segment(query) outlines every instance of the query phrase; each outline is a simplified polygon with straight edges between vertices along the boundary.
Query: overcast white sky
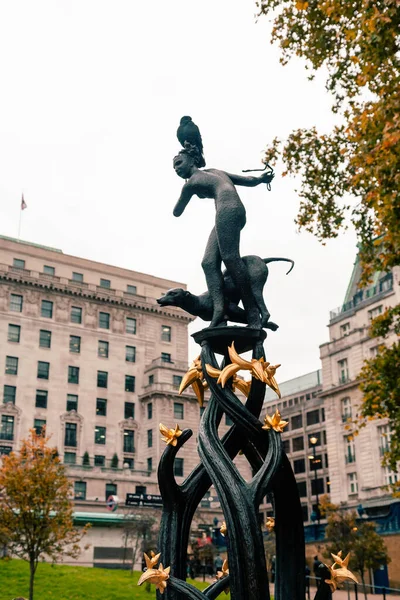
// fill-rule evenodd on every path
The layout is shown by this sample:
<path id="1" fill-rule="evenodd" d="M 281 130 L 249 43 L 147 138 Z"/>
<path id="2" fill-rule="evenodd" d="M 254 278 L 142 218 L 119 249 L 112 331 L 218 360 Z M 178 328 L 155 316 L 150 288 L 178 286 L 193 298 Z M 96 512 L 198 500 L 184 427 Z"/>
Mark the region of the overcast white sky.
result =
<path id="1" fill-rule="evenodd" d="M 1 215 L 0 234 L 17 237 L 21 191 L 29 208 L 23 213 L 22 239 L 60 248 L 66 253 L 186 282 L 190 291 L 198 294 L 206 289 L 200 262 L 214 218 L 213 201 L 194 198 L 178 220 L 171 215 L 182 184 L 172 169 L 172 159 L 179 147 L 175 134 L 181 115 L 190 114 L 201 129 L 208 166 L 239 173 L 242 169 L 260 166 L 261 151 L 274 136 L 284 136 L 293 128 L 316 125 L 327 130 L 333 121 L 322 78 L 310 83 L 302 62 L 295 61 L 285 68 L 279 64 L 279 50 L 269 44 L 269 25 L 265 17 L 256 23 L 254 0 L 155 0 L 149 2 L 134 0 L 16 0 L 0 3 L 0 205 Z M 278 164 L 271 193 L 263 186 L 254 189 L 238 188 L 247 210 L 247 225 L 242 237 L 241 253 L 294 258 L 297 266 L 286 278 L 286 263 L 271 264 L 265 296 L 272 320 L 281 325 L 277 333 L 269 333 L 266 347 L 268 359 L 281 363 L 279 382 L 319 368 L 319 345 L 327 340 L 329 311 L 342 302 L 355 257 L 355 236 L 349 233 L 323 247 L 310 234 L 297 233 L 294 221 L 300 203 L 294 191 L 296 182 L 280 176 L 283 166 Z M 197 320 L 191 330 L 203 327 Z M 198 350 L 192 344 L 189 358 Z"/>

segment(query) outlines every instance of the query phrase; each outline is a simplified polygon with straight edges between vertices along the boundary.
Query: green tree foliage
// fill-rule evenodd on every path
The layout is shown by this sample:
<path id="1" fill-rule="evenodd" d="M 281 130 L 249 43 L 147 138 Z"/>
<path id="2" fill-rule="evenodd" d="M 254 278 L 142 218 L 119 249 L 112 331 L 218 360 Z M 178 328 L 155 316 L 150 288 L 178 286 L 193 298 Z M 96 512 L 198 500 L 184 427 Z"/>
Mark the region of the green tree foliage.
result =
<path id="1" fill-rule="evenodd" d="M 282 51 L 281 62 L 285 65 L 293 55 L 303 58 L 312 78 L 319 69 L 326 75 L 326 87 L 332 96 L 332 111 L 338 115 L 337 124 L 331 131 L 320 132 L 315 128 L 294 130 L 286 140 L 275 139 L 266 151 L 265 162 L 272 162 L 281 156 L 286 168 L 283 175 L 300 175 L 298 226 L 317 236 L 322 241 L 336 237 L 351 221 L 359 238 L 362 269 L 362 285 L 366 285 L 373 273 L 387 271 L 400 264 L 400 7 L 398 0 L 259 0 L 258 5 L 260 14 L 269 16 L 273 21 L 272 42 L 278 43 Z M 399 396 L 400 344 L 399 340 L 390 348 L 386 349 L 374 360 L 367 362 L 362 372 L 365 399 L 360 416 L 365 420 L 373 416 L 386 417 L 398 438 L 400 427 Z M 373 323 L 370 334 L 374 337 L 386 336 L 391 330 L 400 335 L 400 305 L 388 310 Z M 392 444 L 387 459 L 393 469 L 400 458 L 400 444 Z"/>
<path id="2" fill-rule="evenodd" d="M 64 467 L 48 443 L 45 433 L 38 435 L 32 430 L 29 438 L 22 441 L 19 453 L 12 452 L 9 456 L 3 456 L 0 471 L 0 539 L 5 539 L 10 553 L 28 561 L 30 566 L 30 585 L 29 600 L 33 600 L 34 579 L 39 559 L 51 558 L 54 562 L 63 555 L 77 557 L 81 550 L 79 542 L 86 532 L 86 528 L 78 530 L 73 527 L 73 504 L 71 500 L 71 485 L 66 476 Z"/>
<path id="3" fill-rule="evenodd" d="M 331 553 L 337 554 L 341 550 L 344 558 L 350 552 L 350 560 L 349 567 L 350 571 L 359 574 L 364 585 L 365 583 L 365 572 L 370 569 L 374 570 L 378 569 L 380 565 L 387 565 L 391 560 L 388 554 L 383 538 L 376 532 L 374 523 L 360 519 L 355 511 L 342 511 L 335 505 L 327 503 L 323 509 L 327 517 L 327 521 L 326 536 L 328 540 L 324 553 L 325 558 L 331 558 Z"/>

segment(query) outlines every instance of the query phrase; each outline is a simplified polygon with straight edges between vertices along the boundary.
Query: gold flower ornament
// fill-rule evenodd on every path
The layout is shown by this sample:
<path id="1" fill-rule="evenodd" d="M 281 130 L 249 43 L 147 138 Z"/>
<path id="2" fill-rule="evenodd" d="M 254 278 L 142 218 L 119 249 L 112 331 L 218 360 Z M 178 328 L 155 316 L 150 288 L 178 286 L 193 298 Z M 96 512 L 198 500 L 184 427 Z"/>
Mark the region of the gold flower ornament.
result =
<path id="1" fill-rule="evenodd" d="M 326 565 L 329 570 L 330 574 L 330 579 L 324 580 L 330 587 L 332 593 L 336 591 L 339 588 L 340 584 L 347 580 L 350 580 L 358 584 L 358 580 L 356 578 L 347 567 L 348 567 L 350 557 L 350 553 L 342 560 L 342 550 L 337 555 L 331 554 L 335 562 L 330 566 Z M 337 565 L 337 568 L 334 567 Z"/>
<path id="2" fill-rule="evenodd" d="M 179 394 L 182 394 L 184 390 L 191 386 L 196 396 L 200 406 L 202 407 L 204 403 L 204 392 L 208 386 L 204 379 L 201 362 L 199 355 L 192 363 L 189 369 L 182 379 L 179 390 Z"/>
<path id="3" fill-rule="evenodd" d="M 217 571 L 216 578 L 218 580 L 228 576 L 229 574 L 229 570 L 228 563 L 227 559 L 225 559 L 222 566 L 222 570 L 221 571 Z M 229 593 L 229 587 L 228 587 L 224 590 L 226 595 L 227 594 Z"/>
<path id="4" fill-rule="evenodd" d="M 163 436 L 162 439 L 167 445 L 171 445 L 175 447 L 177 444 L 177 438 L 181 436 L 182 432 L 179 427 L 177 423 L 174 429 L 170 429 L 161 423 L 160 422 L 159 427 L 160 431 Z"/>
<path id="5" fill-rule="evenodd" d="M 152 551 L 150 559 L 146 553 L 144 555 L 146 563 L 147 569 L 141 576 L 138 581 L 138 585 L 142 585 L 146 581 L 155 585 L 162 595 L 167 587 L 167 580 L 169 579 L 170 567 L 166 567 L 165 570 L 161 562 L 158 568 L 154 568 L 159 560 L 160 554 L 155 555 Z"/>

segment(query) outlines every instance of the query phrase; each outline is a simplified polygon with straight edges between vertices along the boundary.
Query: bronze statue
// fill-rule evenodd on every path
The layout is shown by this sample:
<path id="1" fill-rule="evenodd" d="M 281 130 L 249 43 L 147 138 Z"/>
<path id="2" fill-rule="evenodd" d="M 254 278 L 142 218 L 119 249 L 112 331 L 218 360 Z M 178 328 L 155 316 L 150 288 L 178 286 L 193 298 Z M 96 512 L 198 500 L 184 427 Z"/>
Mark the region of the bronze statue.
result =
<path id="1" fill-rule="evenodd" d="M 182 214 L 194 194 L 201 198 L 210 198 L 215 200 L 216 214 L 215 226 L 211 232 L 206 248 L 202 264 L 208 288 L 213 304 L 213 313 L 210 327 L 214 327 L 224 322 L 227 311 L 224 298 L 224 284 L 221 263 L 224 262 L 227 270 L 239 292 L 246 314 L 249 327 L 260 328 L 261 324 L 260 312 L 251 289 L 251 282 L 248 272 L 239 252 L 240 233 L 246 222 L 246 213 L 235 186 L 240 185 L 248 187 L 254 187 L 262 183 L 267 184 L 271 182 L 274 175 L 268 171 L 257 177 L 235 175 L 216 169 L 199 169 L 203 159 L 201 149 L 185 140 L 184 147 L 174 159 L 173 164 L 176 173 L 182 178 L 186 180 L 179 199 L 174 209 L 173 214 L 178 217 Z"/>

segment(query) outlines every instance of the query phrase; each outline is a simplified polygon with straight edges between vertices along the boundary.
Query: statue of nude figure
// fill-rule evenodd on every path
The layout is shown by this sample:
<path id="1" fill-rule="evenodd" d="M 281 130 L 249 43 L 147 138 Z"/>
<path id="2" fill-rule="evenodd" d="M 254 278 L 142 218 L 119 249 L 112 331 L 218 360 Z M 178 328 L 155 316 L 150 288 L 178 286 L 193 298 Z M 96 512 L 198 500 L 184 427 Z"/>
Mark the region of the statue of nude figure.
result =
<path id="1" fill-rule="evenodd" d="M 213 316 L 209 327 L 216 327 L 225 320 L 226 308 L 224 304 L 223 279 L 221 263 L 225 264 L 227 270 L 239 290 L 248 321 L 248 326 L 254 328 L 261 328 L 261 322 L 260 313 L 252 293 L 248 273 L 239 253 L 240 233 L 246 222 L 246 211 L 234 186 L 238 185 L 253 187 L 263 183 L 269 183 L 273 178 L 273 174 L 266 172 L 257 177 L 251 176 L 241 176 L 227 173 L 217 169 L 199 169 L 197 165 L 198 152 L 196 148 L 187 144 L 185 148 L 174 158 L 173 165 L 177 175 L 186 180 L 179 199 L 173 211 L 174 216 L 178 217 L 182 214 L 193 195 L 203 198 L 210 198 L 215 200 L 216 215 L 215 226 L 212 230 L 208 241 L 202 263 L 208 289 L 213 301 Z"/>

